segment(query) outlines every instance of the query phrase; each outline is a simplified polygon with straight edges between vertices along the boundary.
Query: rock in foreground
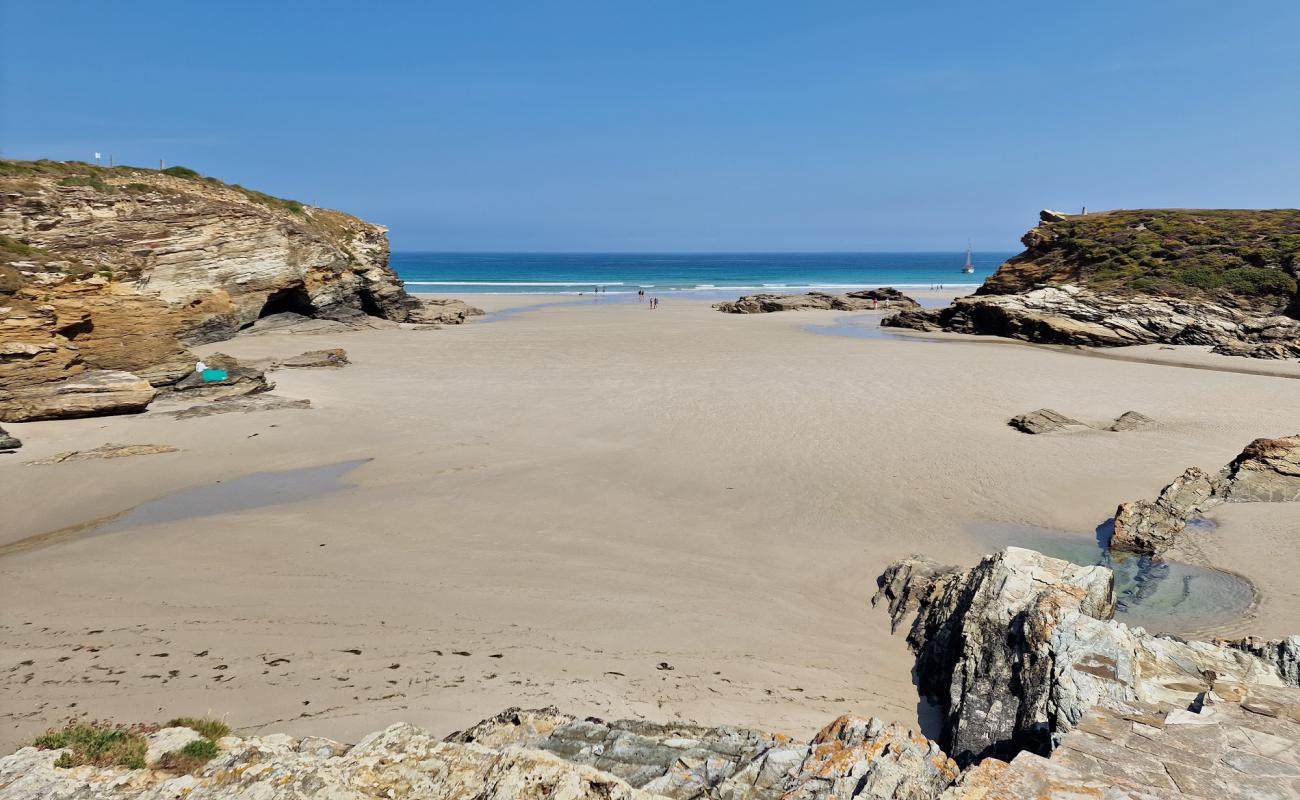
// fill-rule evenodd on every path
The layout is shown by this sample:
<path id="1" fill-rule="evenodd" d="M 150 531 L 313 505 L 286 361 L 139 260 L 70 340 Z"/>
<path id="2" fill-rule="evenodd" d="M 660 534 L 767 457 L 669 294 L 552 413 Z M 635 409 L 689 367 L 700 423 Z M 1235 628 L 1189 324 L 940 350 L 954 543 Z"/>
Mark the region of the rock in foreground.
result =
<path id="1" fill-rule="evenodd" d="M 0 451 L 12 451 L 19 448 L 23 445 L 20 440 L 6 432 L 3 428 L 0 428 Z"/>
<path id="2" fill-rule="evenodd" d="M 915 654 L 919 688 L 938 703 L 944 715 L 940 745 L 964 766 L 990 756 L 1007 759 L 1024 750 L 1046 756 L 1094 705 L 1138 714 L 1136 703 L 1186 707 L 1214 686 L 1273 687 L 1283 686 L 1285 657 L 1256 657 L 1232 642 L 1209 643 L 1153 635 L 1112 620 L 1115 604 L 1111 571 L 1103 566 L 1083 567 L 1014 546 L 987 557 L 969 571 L 943 566 L 918 556 L 892 564 L 880 578 L 876 601 L 887 598 L 896 625 L 913 607 L 917 609 L 907 640 Z M 1252 652 L 1285 651 L 1281 644 L 1251 641 Z M 901 586 L 914 601 L 899 598 Z"/>
<path id="3" fill-rule="evenodd" d="M 640 800 L 663 796 L 680 800 L 851 800 L 933 800 L 957 778 L 958 768 L 928 739 L 876 720 L 842 717 L 826 727 L 809 744 L 795 744 L 785 737 L 739 729 L 624 722 L 577 721 L 553 710 L 525 711 L 513 709 L 464 733 L 441 741 L 415 726 L 399 724 L 368 736 L 352 748 L 315 737 L 299 740 L 283 735 L 220 739 L 221 754 L 192 775 L 176 775 L 162 770 L 53 766 L 62 751 L 24 748 L 0 761 L 0 800 L 34 800 L 47 797 L 90 798 L 97 800 L 159 800 L 184 797 L 190 800 L 297 800 L 306 798 L 444 800 Z M 177 729 L 166 729 L 151 736 L 155 740 Z"/>
<path id="4" fill-rule="evenodd" d="M 1027 752 L 1019 754 L 1009 764 L 992 758 L 965 772 L 959 784 L 943 795 L 943 800 L 1076 800 L 1080 798 L 1205 798 L 1216 800 L 1300 799 L 1300 690 L 1255 686 L 1243 695 L 1232 691 L 1228 698 L 1207 692 L 1189 709 L 1136 703 L 1126 712 L 1100 707 L 1086 713 L 1074 731 L 1065 736 L 1049 758 Z"/>
<path id="5" fill-rule="evenodd" d="M 859 311 L 879 309 L 908 310 L 921 308 L 915 300 L 890 287 L 885 287 L 878 289 L 862 290 L 839 294 L 816 292 L 783 295 L 773 294 L 760 294 L 744 296 L 735 301 L 714 304 L 714 308 L 727 313 L 740 313 L 744 314 L 807 310 L 830 310 Z"/>

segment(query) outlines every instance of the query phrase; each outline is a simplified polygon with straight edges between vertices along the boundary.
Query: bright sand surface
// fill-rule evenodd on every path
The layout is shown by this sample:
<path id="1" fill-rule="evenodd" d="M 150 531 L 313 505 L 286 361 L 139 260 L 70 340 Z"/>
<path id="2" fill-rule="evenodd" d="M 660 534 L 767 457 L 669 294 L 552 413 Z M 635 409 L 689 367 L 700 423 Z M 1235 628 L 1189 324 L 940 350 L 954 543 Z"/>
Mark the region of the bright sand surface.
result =
<path id="1" fill-rule="evenodd" d="M 111 514 L 170 493 L 249 475 L 371 458 L 342 477 L 350 487 L 294 502 L 135 525 L 0 556 L 0 750 L 72 715 L 155 721 L 178 715 L 224 715 L 235 728 L 350 738 L 401 719 L 447 733 L 512 705 L 557 705 L 573 713 L 749 725 L 804 736 L 846 710 L 914 724 L 919 710 L 904 641 L 868 603 L 882 566 L 913 551 L 968 565 L 982 553 L 969 526 L 995 521 L 1090 533 L 1122 501 L 1151 495 L 1190 464 L 1217 470 L 1253 438 L 1300 431 L 1300 380 L 1132 362 L 969 338 L 945 342 L 812 335 L 803 326 L 834 321 L 838 311 L 724 316 L 702 301 L 668 297 L 656 312 L 634 302 L 576 302 L 435 331 L 385 329 L 314 335 L 263 334 L 201 348 L 255 359 L 341 345 L 355 362 L 343 369 L 278 370 L 276 394 L 312 400 L 312 408 L 178 420 L 152 412 L 136 416 L 5 426 L 27 444 L 17 455 L 0 455 L 0 545 Z M 1259 608 L 1235 633 L 1296 633 L 1299 505 L 1226 508 L 1201 548 L 1208 558 L 1250 577 L 1263 591 Z M 1045 406 L 1094 422 L 1136 409 L 1160 421 L 1151 431 L 1027 436 L 1005 426 L 1011 415 Z M 169 444 L 181 453 L 26 467 L 24 461 L 109 442 Z M 470 297 L 489 309 L 556 301 L 552 298 Z M 1244 362 L 1191 352 L 1189 360 L 1234 368 Z M 1300 365 L 1270 362 L 1268 368 L 1300 373 Z"/>

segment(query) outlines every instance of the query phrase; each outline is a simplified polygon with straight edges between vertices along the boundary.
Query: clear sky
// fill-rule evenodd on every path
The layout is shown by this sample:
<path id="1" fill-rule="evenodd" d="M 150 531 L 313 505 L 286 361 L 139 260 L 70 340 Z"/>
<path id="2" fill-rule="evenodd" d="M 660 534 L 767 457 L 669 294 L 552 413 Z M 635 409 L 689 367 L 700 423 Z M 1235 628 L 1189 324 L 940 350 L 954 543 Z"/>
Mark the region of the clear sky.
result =
<path id="1" fill-rule="evenodd" d="M 1071 2 L 820 0 L 656 0 L 401 2 L 252 2 L 0 0 L 0 153 L 11 158 L 90 159 L 96 149 L 125 163 L 156 167 L 159 158 L 271 193 L 346 210 L 389 226 L 397 249 L 484 250 L 904 250 L 1013 249 L 1041 207 L 1295 207 L 1300 196 L 1300 3 L 1295 0 L 1078 0 Z"/>

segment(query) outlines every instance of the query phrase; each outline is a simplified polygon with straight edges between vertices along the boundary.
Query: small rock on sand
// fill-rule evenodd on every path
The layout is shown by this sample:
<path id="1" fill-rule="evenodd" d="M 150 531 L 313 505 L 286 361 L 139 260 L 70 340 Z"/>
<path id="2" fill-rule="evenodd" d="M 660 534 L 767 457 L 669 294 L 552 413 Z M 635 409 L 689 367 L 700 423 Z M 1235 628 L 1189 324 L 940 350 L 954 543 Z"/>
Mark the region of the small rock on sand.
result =
<path id="1" fill-rule="evenodd" d="M 22 446 L 21 441 L 9 434 L 2 428 L 0 428 L 0 451 L 14 451 Z"/>
<path id="2" fill-rule="evenodd" d="M 143 455 L 178 452 L 178 448 L 169 445 L 139 444 L 130 445 L 109 443 L 89 450 L 64 452 L 46 458 L 25 462 L 29 465 L 45 465 L 99 459 L 109 459 Z"/>
<path id="3" fill-rule="evenodd" d="M 1038 434 L 1063 430 L 1072 427 L 1086 427 L 1082 422 L 1064 415 L 1052 409 L 1044 408 L 1014 417 L 1007 423 L 1012 427 L 1025 433 Z"/>
<path id="4" fill-rule="evenodd" d="M 299 355 L 275 362 L 275 366 L 279 367 L 290 368 L 341 367 L 350 363 L 345 350 L 341 348 L 332 348 L 304 352 Z"/>

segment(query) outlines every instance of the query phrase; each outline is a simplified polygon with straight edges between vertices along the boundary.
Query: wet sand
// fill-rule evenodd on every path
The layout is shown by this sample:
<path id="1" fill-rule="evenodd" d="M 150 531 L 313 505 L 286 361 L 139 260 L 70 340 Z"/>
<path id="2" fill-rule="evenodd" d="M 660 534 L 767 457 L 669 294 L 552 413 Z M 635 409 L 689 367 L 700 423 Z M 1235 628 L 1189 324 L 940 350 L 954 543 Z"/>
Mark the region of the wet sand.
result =
<path id="1" fill-rule="evenodd" d="M 0 545 L 106 517 L 168 495 L 250 475 L 371 459 L 338 478 L 342 488 L 284 502 L 139 521 L 0 556 L 0 746 L 7 747 L 71 715 L 154 720 L 185 714 L 225 715 L 234 727 L 350 738 L 401 719 L 447 733 L 511 705 L 557 705 L 573 713 L 737 723 L 803 736 L 845 710 L 914 724 L 919 709 L 903 641 L 867 603 L 885 563 L 914 551 L 971 564 L 982 550 L 970 527 L 992 521 L 1089 532 L 1122 501 L 1151 495 L 1189 464 L 1218 469 L 1254 437 L 1296 433 L 1300 380 L 1096 358 L 967 338 L 956 344 L 814 335 L 804 325 L 831 322 L 840 312 L 722 315 L 705 302 L 666 297 L 657 311 L 611 298 L 558 305 L 437 331 L 372 330 L 307 336 L 269 333 L 202 348 L 254 359 L 343 346 L 354 363 L 342 370 L 278 370 L 276 394 L 312 400 L 312 408 L 178 420 L 158 414 L 7 426 L 27 446 L 0 459 Z M 1282 506 L 1228 507 L 1217 530 L 1226 566 L 1262 589 L 1256 616 L 1242 632 L 1281 634 L 1296 618 L 1296 548 L 1280 547 L 1300 513 Z M 1134 409 L 1161 422 L 1148 431 L 1028 437 L 1004 425 L 1011 415 L 1045 406 L 1094 422 Z M 168 444 L 181 452 L 30 467 L 24 461 L 110 442 Z M 491 311 L 555 299 L 481 295 L 471 300 Z"/>

